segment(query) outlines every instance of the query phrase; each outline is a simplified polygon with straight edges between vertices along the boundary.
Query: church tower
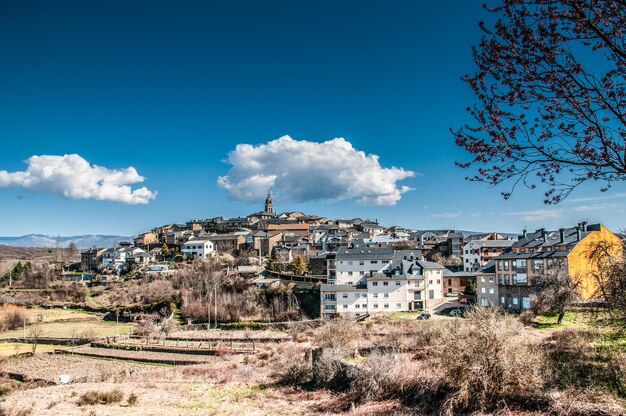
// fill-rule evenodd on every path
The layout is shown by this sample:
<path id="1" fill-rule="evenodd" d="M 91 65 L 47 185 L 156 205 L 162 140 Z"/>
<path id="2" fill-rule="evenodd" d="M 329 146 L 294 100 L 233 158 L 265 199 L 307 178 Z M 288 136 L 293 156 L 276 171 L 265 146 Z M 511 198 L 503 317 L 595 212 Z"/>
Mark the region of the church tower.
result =
<path id="1" fill-rule="evenodd" d="M 270 193 L 268 191 L 268 194 L 265 201 L 265 212 L 268 213 L 273 214 L 273 203 L 272 198 Z"/>

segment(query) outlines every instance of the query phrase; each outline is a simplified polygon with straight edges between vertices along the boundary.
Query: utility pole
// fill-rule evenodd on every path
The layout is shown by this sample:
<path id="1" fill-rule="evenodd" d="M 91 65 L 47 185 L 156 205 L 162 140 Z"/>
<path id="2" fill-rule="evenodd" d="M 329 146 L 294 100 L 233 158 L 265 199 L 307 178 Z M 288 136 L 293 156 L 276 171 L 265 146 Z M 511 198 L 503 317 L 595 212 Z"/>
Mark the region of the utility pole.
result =
<path id="1" fill-rule="evenodd" d="M 215 325 L 216 330 L 217 328 L 217 283 L 215 283 L 214 288 L 214 309 Z"/>

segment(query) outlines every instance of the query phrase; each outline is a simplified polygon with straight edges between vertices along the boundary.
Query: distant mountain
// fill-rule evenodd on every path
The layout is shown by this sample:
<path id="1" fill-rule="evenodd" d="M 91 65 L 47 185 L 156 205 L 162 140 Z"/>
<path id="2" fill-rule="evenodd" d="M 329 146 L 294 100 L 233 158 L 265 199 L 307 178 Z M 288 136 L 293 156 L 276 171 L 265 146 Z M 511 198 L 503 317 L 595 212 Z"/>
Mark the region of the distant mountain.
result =
<path id="1" fill-rule="evenodd" d="M 106 248 L 115 246 L 121 241 L 132 241 L 132 237 L 125 236 L 103 235 L 60 236 L 54 236 L 38 234 L 31 234 L 17 237 L 0 237 L 0 244 L 15 247 L 36 247 L 53 248 L 58 246 L 67 247 L 73 242 L 78 249 L 84 249 L 92 247 L 102 247 Z"/>

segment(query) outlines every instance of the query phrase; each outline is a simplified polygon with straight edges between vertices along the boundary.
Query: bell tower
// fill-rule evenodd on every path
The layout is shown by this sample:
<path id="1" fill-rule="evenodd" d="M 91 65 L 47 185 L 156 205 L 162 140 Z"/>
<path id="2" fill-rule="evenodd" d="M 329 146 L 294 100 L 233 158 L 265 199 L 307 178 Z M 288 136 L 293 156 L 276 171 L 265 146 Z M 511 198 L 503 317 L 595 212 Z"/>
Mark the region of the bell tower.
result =
<path id="1" fill-rule="evenodd" d="M 273 214 L 273 203 L 272 198 L 270 193 L 269 191 L 265 201 L 265 212 L 268 213 Z"/>

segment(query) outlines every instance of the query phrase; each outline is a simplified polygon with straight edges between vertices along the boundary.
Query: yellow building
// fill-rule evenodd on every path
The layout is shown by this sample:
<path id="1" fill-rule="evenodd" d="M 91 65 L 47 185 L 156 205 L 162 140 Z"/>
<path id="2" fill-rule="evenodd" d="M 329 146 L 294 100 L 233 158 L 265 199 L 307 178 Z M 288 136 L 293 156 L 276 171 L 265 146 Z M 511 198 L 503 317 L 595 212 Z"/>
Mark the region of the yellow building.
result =
<path id="1" fill-rule="evenodd" d="M 622 254 L 622 244 L 621 239 L 601 224 L 585 226 L 588 233 L 571 249 L 567 256 L 567 263 L 569 275 L 580 281 L 579 291 L 582 296 L 586 301 L 597 294 L 598 286 L 594 273 L 598 266 L 597 262 L 590 258 L 592 253 L 599 245 L 604 244 L 608 247 L 612 255 L 620 258 Z"/>

